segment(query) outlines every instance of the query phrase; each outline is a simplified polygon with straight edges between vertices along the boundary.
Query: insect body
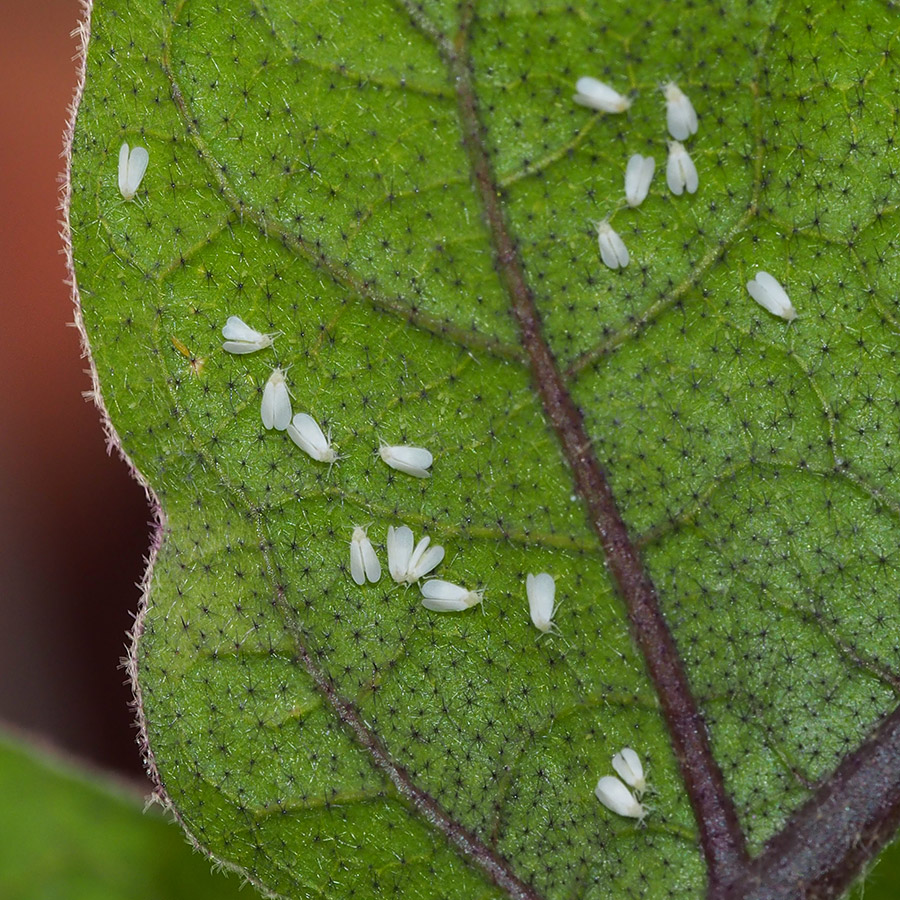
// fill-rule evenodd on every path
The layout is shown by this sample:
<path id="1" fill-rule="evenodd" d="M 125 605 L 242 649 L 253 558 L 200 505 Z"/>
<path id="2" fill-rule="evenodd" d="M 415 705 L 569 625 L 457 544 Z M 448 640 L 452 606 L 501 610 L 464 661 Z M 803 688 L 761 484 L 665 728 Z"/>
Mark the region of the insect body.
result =
<path id="1" fill-rule="evenodd" d="M 645 792 L 647 787 L 642 764 L 638 754 L 631 748 L 625 747 L 612 758 L 612 766 L 622 780 L 640 796 Z"/>
<path id="2" fill-rule="evenodd" d="M 421 604 L 431 611 L 450 612 L 463 611 L 482 602 L 483 591 L 472 591 L 462 586 L 439 579 L 430 579 L 422 584 L 421 589 L 423 599 Z"/>
<path id="3" fill-rule="evenodd" d="M 544 634 L 554 631 L 556 627 L 553 622 L 553 617 L 556 611 L 555 596 L 555 579 L 547 573 L 541 573 L 537 575 L 529 574 L 526 579 L 526 591 L 531 619 L 535 627 Z"/>
<path id="4" fill-rule="evenodd" d="M 666 101 L 667 127 L 672 137 L 679 141 L 685 140 L 698 131 L 698 121 L 696 113 L 690 100 L 674 82 L 670 82 L 662 87 Z"/>
<path id="5" fill-rule="evenodd" d="M 287 432 L 294 443 L 316 461 L 332 464 L 339 458 L 332 446 L 329 438 L 325 436 L 317 422 L 306 413 L 297 413 L 287 427 Z"/>
<path id="6" fill-rule="evenodd" d="M 135 195 L 145 174 L 149 160 L 149 153 L 144 147 L 135 147 L 129 151 L 128 143 L 123 143 L 120 148 L 118 163 L 118 186 L 122 197 L 126 200 L 131 200 Z"/>
<path id="7" fill-rule="evenodd" d="M 611 228 L 607 221 L 603 220 L 596 225 L 598 236 L 598 242 L 602 261 L 611 269 L 617 269 L 628 265 L 630 258 L 627 248 L 617 232 Z"/>
<path id="8" fill-rule="evenodd" d="M 248 326 L 243 320 L 236 316 L 230 316 L 222 330 L 222 335 L 225 339 L 222 349 L 233 354 L 247 354 L 272 346 L 275 334 L 264 334 Z"/>
<path id="9" fill-rule="evenodd" d="M 609 113 L 620 113 L 628 110 L 631 104 L 631 100 L 603 82 L 591 77 L 581 77 L 576 83 L 576 93 L 573 98 L 576 103 L 597 110 Z"/>
<path id="10" fill-rule="evenodd" d="M 699 183 L 696 167 L 688 152 L 680 142 L 672 140 L 669 144 L 669 151 L 666 174 L 668 187 L 675 195 L 681 195 L 685 190 L 692 194 L 697 191 Z"/>
<path id="11" fill-rule="evenodd" d="M 621 816 L 642 820 L 646 817 L 646 809 L 635 797 L 629 789 L 616 776 L 604 776 L 599 779 L 595 789 L 595 795 L 604 806 Z"/>
<path id="12" fill-rule="evenodd" d="M 413 533 L 407 526 L 401 526 L 397 528 L 388 527 L 387 548 L 389 569 L 392 579 L 398 583 L 412 584 L 430 572 L 440 563 L 444 556 L 444 548 L 438 545 L 429 547 L 430 537 L 423 537 L 415 547 Z"/>
<path id="13" fill-rule="evenodd" d="M 261 416 L 264 427 L 268 429 L 285 430 L 291 422 L 292 413 L 290 399 L 283 370 L 277 367 L 271 374 L 264 388 L 261 406 Z"/>
<path id="14" fill-rule="evenodd" d="M 381 576 L 381 566 L 371 542 L 363 528 L 355 526 L 350 543 L 350 565 L 351 575 L 356 584 L 363 585 L 367 580 L 373 583 L 377 582 Z"/>
<path id="15" fill-rule="evenodd" d="M 427 449 L 403 445 L 390 445 L 382 444 L 379 449 L 379 453 L 383 461 L 391 468 L 419 478 L 430 478 L 429 468 L 433 461 L 433 456 Z"/>
<path id="16" fill-rule="evenodd" d="M 634 154 L 629 160 L 626 168 L 625 179 L 625 188 L 626 200 L 629 206 L 636 207 L 640 205 L 646 197 L 655 171 L 655 160 L 651 157 L 645 157 L 640 154 Z"/>
<path id="17" fill-rule="evenodd" d="M 747 282 L 747 288 L 752 298 L 770 312 L 790 322 L 796 318 L 797 314 L 788 295 L 782 285 L 770 274 L 764 271 L 758 271 L 754 279 Z"/>

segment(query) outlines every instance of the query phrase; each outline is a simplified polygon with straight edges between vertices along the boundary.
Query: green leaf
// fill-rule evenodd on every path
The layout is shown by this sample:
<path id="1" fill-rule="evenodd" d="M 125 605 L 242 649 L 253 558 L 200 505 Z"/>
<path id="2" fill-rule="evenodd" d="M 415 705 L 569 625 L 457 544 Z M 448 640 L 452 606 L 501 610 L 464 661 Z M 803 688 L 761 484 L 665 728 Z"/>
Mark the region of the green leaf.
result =
<path id="1" fill-rule="evenodd" d="M 195 839 L 283 897 L 502 897 L 489 875 L 493 862 L 545 898 L 702 895 L 706 877 L 694 820 L 661 710 L 567 461 L 542 405 L 495 258 L 496 244 L 463 142 L 465 127 L 448 54 L 467 54 L 493 183 L 541 318 L 542 329 L 660 596 L 752 853 L 898 702 L 900 485 L 895 136 L 898 112 L 897 17 L 883 2 L 795 4 L 497 2 L 467 5 L 239 0 L 98 0 L 93 12 L 86 88 L 73 141 L 71 225 L 81 308 L 106 409 L 124 450 L 159 497 L 165 519 L 136 654 L 144 718 L 160 781 Z M 438 576 L 485 590 L 483 613 L 433 614 L 386 575 L 386 529 L 403 523 L 447 548 Z M 316 417 L 342 457 L 334 467 L 315 462 L 259 420 L 260 395 L 273 366 L 287 367 L 294 408 Z M 701 119 L 688 148 L 701 175 L 698 194 L 675 197 L 665 187 L 666 136 L 660 84 L 672 78 L 688 92 Z M 649 768 L 652 791 L 646 828 L 603 809 L 591 791 L 623 744 L 636 748 Z M 525 574 L 544 571 L 556 576 L 559 635 L 536 640 L 524 595 Z M 574 81 L 589 73 L 635 95 L 627 115 L 599 115 L 572 103 Z M 800 316 L 791 326 L 755 305 L 744 285 L 761 268 L 784 283 Z M 375 454 L 380 440 L 426 446 L 436 454 L 429 480 L 390 471 Z M 385 571 L 378 585 L 355 586 L 348 571 L 352 527 L 367 524 Z M 276 337 L 274 349 L 239 357 L 222 352 L 220 329 L 231 314 Z M 638 210 L 624 206 L 622 174 L 631 153 L 653 154 L 658 168 L 649 198 Z M 124 202 L 115 183 L 121 142 L 148 147 L 151 164 L 135 201 Z M 613 273 L 600 262 L 593 223 L 608 216 L 632 253 L 629 267 Z"/>
<path id="2" fill-rule="evenodd" d="M 0 894 L 7 900 L 183 900 L 225 900 L 247 896 L 236 877 L 211 873 L 210 863 L 188 847 L 178 827 L 164 820 L 156 807 L 144 812 L 140 796 L 102 778 L 76 770 L 72 764 L 54 759 L 0 733 L 0 820 L 3 824 L 3 838 L 0 842 Z"/>

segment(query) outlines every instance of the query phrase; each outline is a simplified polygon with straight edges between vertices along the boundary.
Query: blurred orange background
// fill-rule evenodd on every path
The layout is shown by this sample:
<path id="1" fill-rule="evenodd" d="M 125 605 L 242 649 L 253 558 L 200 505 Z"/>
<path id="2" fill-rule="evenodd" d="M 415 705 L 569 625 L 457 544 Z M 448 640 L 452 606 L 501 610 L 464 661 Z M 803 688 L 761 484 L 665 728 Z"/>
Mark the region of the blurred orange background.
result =
<path id="1" fill-rule="evenodd" d="M 0 302 L 6 319 L 2 334 L 0 415 L 0 720 L 43 735 L 62 748 L 125 774 L 142 777 L 129 703 L 131 694 L 119 665 L 140 593 L 137 587 L 149 543 L 149 510 L 142 491 L 116 456 L 108 456 L 97 410 L 81 396 L 90 387 L 76 329 L 68 326 L 73 316 L 59 234 L 58 177 L 63 168 L 62 136 L 75 85 L 77 41 L 71 35 L 82 13 L 80 0 L 3 0 L 4 46 L 0 56 L 0 129 Z"/>

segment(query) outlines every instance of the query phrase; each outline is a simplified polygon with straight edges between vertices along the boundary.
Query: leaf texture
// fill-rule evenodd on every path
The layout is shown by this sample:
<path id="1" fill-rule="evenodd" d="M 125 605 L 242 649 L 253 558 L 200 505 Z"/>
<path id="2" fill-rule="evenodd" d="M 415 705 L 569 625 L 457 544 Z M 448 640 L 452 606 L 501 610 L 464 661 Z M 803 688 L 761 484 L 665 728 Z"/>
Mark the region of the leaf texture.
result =
<path id="1" fill-rule="evenodd" d="M 151 755 L 163 788 L 196 840 L 280 897 L 488 898 L 509 895 L 561 898 L 703 896 L 706 875 L 693 817 L 659 705 L 569 466 L 536 391 L 471 169 L 449 53 L 465 54 L 495 189 L 552 351 L 660 598 L 753 853 L 897 702 L 900 655 L 900 408 L 896 234 L 897 18 L 891 4 L 663 3 L 293 3 L 286 0 L 97 0 L 92 15 L 86 86 L 74 135 L 70 215 L 81 312 L 104 402 L 123 449 L 158 496 L 164 518 L 141 621 L 135 662 Z M 436 576 L 485 590 L 483 613 L 435 614 L 386 576 L 386 527 L 404 524 L 447 548 Z M 322 424 L 342 458 L 332 467 L 314 462 L 260 421 L 261 392 L 274 366 L 285 368 L 294 406 Z M 658 86 L 672 79 L 692 98 L 701 126 L 687 145 L 701 175 L 698 194 L 674 197 L 665 186 L 665 103 Z M 604 810 L 592 788 L 624 745 L 641 753 L 653 789 L 646 828 Z M 527 573 L 555 575 L 559 634 L 536 640 L 524 592 Z M 634 99 L 624 116 L 595 113 L 571 102 L 576 78 L 598 76 Z M 744 284 L 761 268 L 785 285 L 800 316 L 790 326 L 753 303 Z M 366 524 L 385 571 L 379 584 L 357 587 L 348 572 L 352 528 Z M 436 458 L 427 481 L 388 469 L 377 456 L 379 441 L 428 447 Z M 273 348 L 242 357 L 222 352 L 220 328 L 231 314 L 276 337 Z M 151 164 L 132 203 L 115 188 L 118 147 L 147 146 Z M 658 173 L 641 208 L 626 207 L 622 174 L 634 152 L 655 157 Z M 616 272 L 600 263 L 594 223 L 607 217 L 626 243 L 632 262 Z"/>

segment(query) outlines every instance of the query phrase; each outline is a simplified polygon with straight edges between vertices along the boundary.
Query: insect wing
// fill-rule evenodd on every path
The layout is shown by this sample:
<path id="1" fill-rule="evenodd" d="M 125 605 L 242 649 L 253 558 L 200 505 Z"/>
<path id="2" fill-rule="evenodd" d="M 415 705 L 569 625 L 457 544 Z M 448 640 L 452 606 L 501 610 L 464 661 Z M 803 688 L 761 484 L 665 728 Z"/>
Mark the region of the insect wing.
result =
<path id="1" fill-rule="evenodd" d="M 414 554 L 414 559 L 411 559 L 407 578 L 411 583 L 416 581 L 429 573 L 443 560 L 445 553 L 444 548 L 439 545 L 432 546 L 419 552 L 422 545 L 427 539 L 422 539 Z"/>
<path id="2" fill-rule="evenodd" d="M 130 153 L 128 161 L 127 174 L 127 183 L 129 191 L 132 196 L 137 192 L 148 166 L 149 160 L 149 153 L 146 148 L 137 146 L 133 148 Z"/>
<path id="3" fill-rule="evenodd" d="M 615 776 L 603 776 L 599 780 L 595 789 L 595 794 L 600 802 L 609 809 L 619 815 L 632 818 L 644 818 L 644 808 L 636 799 L 630 790 Z"/>
<path id="4" fill-rule="evenodd" d="M 380 448 L 380 455 L 387 465 L 395 469 L 415 477 L 424 478 L 430 477 L 428 470 L 433 461 L 433 456 L 427 449 L 402 445 L 396 446 L 385 445 Z"/>
<path id="5" fill-rule="evenodd" d="M 126 199 L 130 199 L 133 194 L 129 194 L 128 187 L 128 176 L 129 146 L 127 143 L 123 143 L 120 148 L 118 162 L 118 185 L 121 195 Z"/>
<path id="6" fill-rule="evenodd" d="M 356 584 L 362 586 L 365 582 L 366 578 L 365 567 L 361 542 L 357 539 L 354 532 L 354 536 L 350 543 L 350 566 L 351 576 Z"/>
<path id="7" fill-rule="evenodd" d="M 554 612 L 555 590 L 555 579 L 547 573 L 541 573 L 537 575 L 529 574 L 526 579 L 526 591 L 528 599 L 530 616 L 535 627 L 544 632 L 550 629 Z"/>
<path id="8" fill-rule="evenodd" d="M 372 583 L 376 583 L 381 578 L 381 567 L 376 553 L 370 539 L 366 536 L 360 543 L 366 578 Z"/>
<path id="9" fill-rule="evenodd" d="M 399 583 L 405 582 L 413 549 L 414 540 L 412 531 L 406 525 L 396 528 L 388 527 L 387 547 L 389 572 L 393 580 Z"/>

